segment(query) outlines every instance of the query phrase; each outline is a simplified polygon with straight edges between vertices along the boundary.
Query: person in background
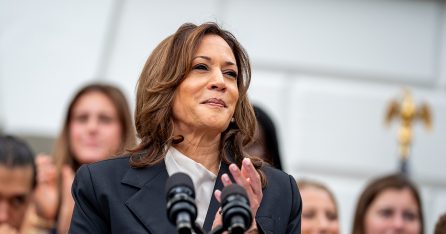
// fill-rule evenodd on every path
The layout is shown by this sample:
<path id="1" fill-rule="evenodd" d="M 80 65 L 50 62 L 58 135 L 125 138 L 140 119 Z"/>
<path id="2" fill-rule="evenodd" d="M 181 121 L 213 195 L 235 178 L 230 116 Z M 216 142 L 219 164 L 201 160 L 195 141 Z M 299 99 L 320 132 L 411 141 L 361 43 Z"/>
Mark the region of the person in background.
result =
<path id="1" fill-rule="evenodd" d="M 302 227 L 301 225 L 302 234 L 339 234 L 338 207 L 334 195 L 326 186 L 318 182 L 314 181 L 301 179 L 297 181 L 298 187 L 301 194 L 303 204 L 302 215 Z"/>
<path id="2" fill-rule="evenodd" d="M 68 107 L 61 132 L 55 144 L 52 158 L 44 155 L 39 155 L 36 160 L 38 171 L 38 184 L 34 195 L 35 199 L 32 208 L 28 211 L 32 213 L 29 225 L 29 232 L 48 232 L 48 228 L 59 233 L 67 233 L 71 219 L 74 203 L 71 193 L 71 188 L 75 172 L 81 165 L 106 159 L 113 155 L 123 152 L 130 148 L 134 147 L 136 139 L 135 132 L 129 107 L 124 94 L 116 87 L 108 84 L 94 83 L 81 88 L 73 97 Z"/>
<path id="3" fill-rule="evenodd" d="M 446 213 L 444 213 L 444 214 L 440 216 L 435 226 L 435 229 L 434 234 L 446 234 Z"/>
<path id="4" fill-rule="evenodd" d="M 26 211 L 31 200 L 33 191 L 36 185 L 36 168 L 34 162 L 34 155 L 29 146 L 24 141 L 12 136 L 0 136 L 0 234 L 7 234 L 24 233 L 21 231 L 24 218 L 25 220 Z"/>
<path id="5" fill-rule="evenodd" d="M 251 68 L 247 53 L 232 34 L 213 23 L 197 25 L 186 23 L 179 27 L 176 32 L 166 38 L 157 45 L 147 60 L 139 78 L 137 88 L 135 115 L 136 130 L 141 141 L 131 154 L 122 157 L 81 166 L 77 172 L 73 187 L 75 206 L 69 233 L 176 233 L 176 227 L 170 223 L 166 214 L 165 186 L 169 176 L 179 172 L 187 173 L 193 181 L 197 206 L 197 216 L 196 223 L 207 232 L 222 224 L 222 217 L 218 211 L 221 200 L 221 190 L 235 182 L 246 191 L 250 204 L 253 221 L 247 224 L 247 233 L 300 233 L 300 223 L 301 205 L 300 196 L 294 178 L 284 172 L 264 164 L 261 159 L 251 157 L 243 149 L 253 139 L 255 130 L 255 115 L 247 94 L 251 76 Z"/>
<path id="6" fill-rule="evenodd" d="M 370 182 L 365 188 L 359 198 L 356 208 L 352 232 L 354 234 L 368 234 L 391 233 L 414 234 L 424 234 L 424 225 L 421 199 L 417 188 L 407 177 L 401 174 L 393 174 L 378 178 Z"/>
<path id="7" fill-rule="evenodd" d="M 263 160 L 279 170 L 283 170 L 281 160 L 279 149 L 278 139 L 274 123 L 270 117 L 263 109 L 256 105 L 253 105 L 254 110 L 256 117 L 257 122 L 255 136 L 255 140 L 245 147 L 248 154 L 262 158 Z"/>

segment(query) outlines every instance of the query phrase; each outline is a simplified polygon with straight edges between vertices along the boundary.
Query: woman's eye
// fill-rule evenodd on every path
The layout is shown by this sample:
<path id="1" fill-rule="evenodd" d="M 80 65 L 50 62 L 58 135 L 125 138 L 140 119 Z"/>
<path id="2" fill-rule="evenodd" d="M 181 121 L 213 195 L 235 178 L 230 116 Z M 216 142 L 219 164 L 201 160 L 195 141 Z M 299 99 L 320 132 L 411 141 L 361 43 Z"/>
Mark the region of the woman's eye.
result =
<path id="1" fill-rule="evenodd" d="M 404 211 L 403 214 L 403 219 L 407 220 L 408 221 L 413 221 L 418 219 L 417 214 L 413 212 L 409 211 Z"/>
<path id="2" fill-rule="evenodd" d="M 316 212 L 314 210 L 311 210 L 307 211 L 303 211 L 302 214 L 302 218 L 309 219 L 311 219 L 315 217 L 316 216 Z"/>
<path id="3" fill-rule="evenodd" d="M 101 123 L 108 124 L 112 122 L 113 122 L 113 118 L 105 115 L 100 115 L 99 118 L 99 120 Z"/>
<path id="4" fill-rule="evenodd" d="M 237 73 L 234 71 L 229 71 L 224 74 L 226 74 L 231 77 L 233 78 L 237 78 Z"/>
<path id="5" fill-rule="evenodd" d="M 336 212 L 327 211 L 326 214 L 325 213 L 327 219 L 331 221 L 336 221 L 338 218 Z"/>
<path id="6" fill-rule="evenodd" d="M 88 119 L 88 115 L 84 114 L 80 115 L 78 115 L 74 116 L 73 120 L 77 122 L 82 123 L 86 122 Z"/>
<path id="7" fill-rule="evenodd" d="M 389 218 L 393 216 L 393 212 L 394 213 L 392 209 L 385 208 L 387 209 L 383 209 L 378 212 L 381 216 L 385 218 Z"/>
<path id="8" fill-rule="evenodd" d="M 201 70 L 208 70 L 207 66 L 203 64 L 198 64 L 194 66 L 194 69 Z"/>

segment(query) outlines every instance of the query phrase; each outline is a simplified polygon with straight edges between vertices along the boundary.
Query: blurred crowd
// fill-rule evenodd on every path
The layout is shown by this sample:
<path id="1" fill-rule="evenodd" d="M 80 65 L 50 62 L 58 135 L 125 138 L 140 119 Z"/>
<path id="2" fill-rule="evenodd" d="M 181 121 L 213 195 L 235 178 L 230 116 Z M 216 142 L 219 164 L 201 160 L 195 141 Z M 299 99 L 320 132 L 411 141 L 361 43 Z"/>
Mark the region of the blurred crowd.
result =
<path id="1" fill-rule="evenodd" d="M 74 201 L 71 195 L 71 188 L 76 171 L 81 165 L 106 159 L 125 152 L 135 146 L 137 138 L 127 100 L 119 88 L 108 84 L 94 83 L 81 88 L 73 97 L 67 108 L 64 122 L 51 154 L 34 154 L 26 142 L 14 136 L 0 136 L 0 234 L 7 233 L 67 233 L 74 207 Z M 371 180 L 363 190 L 358 199 L 351 229 L 351 234 L 397 233 L 419 234 L 424 232 L 423 210 L 420 195 L 416 185 L 405 175 L 396 173 Z M 302 198 L 301 230 L 302 234 L 327 233 L 335 234 L 340 233 L 338 204 L 335 196 L 325 183 L 305 178 L 301 178 L 296 181 Z M 250 154 L 260 157 L 267 163 L 279 170 L 283 169 L 274 122 L 261 107 L 254 105 L 254 109 L 257 119 L 256 138 L 244 149 Z M 435 229 L 435 234 L 446 233 L 446 215 L 439 217 Z"/>

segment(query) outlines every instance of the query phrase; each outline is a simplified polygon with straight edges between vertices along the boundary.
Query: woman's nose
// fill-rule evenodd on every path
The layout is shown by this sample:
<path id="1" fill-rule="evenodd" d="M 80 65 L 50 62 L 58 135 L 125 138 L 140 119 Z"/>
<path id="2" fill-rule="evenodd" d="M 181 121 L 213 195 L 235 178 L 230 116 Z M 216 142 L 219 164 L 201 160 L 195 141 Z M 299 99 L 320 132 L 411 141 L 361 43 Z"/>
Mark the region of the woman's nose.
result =
<path id="1" fill-rule="evenodd" d="M 87 123 L 87 127 L 88 131 L 93 132 L 97 130 L 98 126 L 98 124 L 99 124 L 97 119 L 93 118 L 90 118 Z"/>
<path id="2" fill-rule="evenodd" d="M 329 225 L 329 221 L 325 215 L 320 215 L 318 218 L 318 228 L 320 232 L 322 231 L 326 231 L 328 229 Z"/>
<path id="3" fill-rule="evenodd" d="M 400 215 L 395 215 L 392 222 L 394 228 L 397 229 L 402 229 L 404 226 L 404 218 Z"/>
<path id="4" fill-rule="evenodd" d="M 209 84 L 209 88 L 213 90 L 222 91 L 223 91 L 227 88 L 226 87 L 224 76 L 221 71 L 217 71 L 213 73 L 212 72 L 212 76 Z"/>

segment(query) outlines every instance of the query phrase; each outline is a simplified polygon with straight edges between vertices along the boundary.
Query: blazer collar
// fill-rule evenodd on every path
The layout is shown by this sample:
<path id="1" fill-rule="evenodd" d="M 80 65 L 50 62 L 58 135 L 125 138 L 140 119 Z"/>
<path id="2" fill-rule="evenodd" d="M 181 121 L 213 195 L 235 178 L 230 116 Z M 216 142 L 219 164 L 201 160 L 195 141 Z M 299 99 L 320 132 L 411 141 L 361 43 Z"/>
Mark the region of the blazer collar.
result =
<path id="1" fill-rule="evenodd" d="M 169 176 L 165 167 L 164 161 L 162 161 L 155 165 L 139 169 L 129 168 L 129 169 L 121 181 L 121 183 L 136 187 L 140 189 L 128 199 L 125 203 L 129 210 L 134 214 L 150 233 L 176 233 L 175 227 L 168 221 L 166 211 L 166 201 L 164 192 L 165 188 L 165 184 Z"/>
<path id="2" fill-rule="evenodd" d="M 166 211 L 165 184 L 169 176 L 166 169 L 164 160 L 155 165 L 139 169 L 129 168 L 120 182 L 140 189 L 136 193 L 129 198 L 125 203 L 129 210 L 134 214 L 150 233 L 176 233 L 175 226 L 168 221 Z M 204 223 L 203 229 L 207 232 L 211 230 L 215 215 L 220 206 L 220 204 L 213 194 L 212 196 L 206 217 Z M 222 190 L 223 186 L 221 179 L 221 176 L 226 172 L 232 180 L 232 176 L 229 172 L 229 165 L 223 162 L 222 161 L 213 192 L 217 189 Z"/>
<path id="3" fill-rule="evenodd" d="M 144 187 L 144 185 L 150 182 L 158 176 L 164 172 L 167 174 L 167 172 L 165 166 L 164 160 L 162 160 L 162 161 L 152 166 L 148 166 L 143 168 L 129 168 L 123 177 L 121 181 L 121 183 L 129 185 L 135 187 L 140 188 Z"/>

